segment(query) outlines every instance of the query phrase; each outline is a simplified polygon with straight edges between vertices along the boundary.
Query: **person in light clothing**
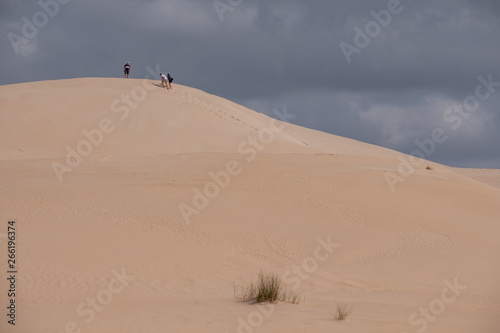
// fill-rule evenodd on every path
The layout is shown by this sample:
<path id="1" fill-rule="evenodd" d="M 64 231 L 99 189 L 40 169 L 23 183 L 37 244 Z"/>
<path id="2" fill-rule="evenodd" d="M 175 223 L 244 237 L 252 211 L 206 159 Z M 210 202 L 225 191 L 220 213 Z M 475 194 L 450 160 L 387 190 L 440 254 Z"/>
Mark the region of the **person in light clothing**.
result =
<path id="1" fill-rule="evenodd" d="M 168 90 L 168 80 L 167 76 L 163 75 L 165 74 L 160 73 L 161 83 L 162 84 L 162 88 L 166 87 Z"/>

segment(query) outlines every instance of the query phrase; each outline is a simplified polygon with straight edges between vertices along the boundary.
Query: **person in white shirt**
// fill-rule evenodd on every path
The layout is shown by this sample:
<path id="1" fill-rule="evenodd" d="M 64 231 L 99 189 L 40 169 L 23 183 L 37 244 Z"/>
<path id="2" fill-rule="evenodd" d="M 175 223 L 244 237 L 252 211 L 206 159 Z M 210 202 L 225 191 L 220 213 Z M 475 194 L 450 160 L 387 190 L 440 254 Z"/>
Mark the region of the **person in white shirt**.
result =
<path id="1" fill-rule="evenodd" d="M 168 90 L 168 80 L 166 76 L 164 74 L 160 73 L 161 82 L 162 86 L 162 88 L 166 87 Z"/>

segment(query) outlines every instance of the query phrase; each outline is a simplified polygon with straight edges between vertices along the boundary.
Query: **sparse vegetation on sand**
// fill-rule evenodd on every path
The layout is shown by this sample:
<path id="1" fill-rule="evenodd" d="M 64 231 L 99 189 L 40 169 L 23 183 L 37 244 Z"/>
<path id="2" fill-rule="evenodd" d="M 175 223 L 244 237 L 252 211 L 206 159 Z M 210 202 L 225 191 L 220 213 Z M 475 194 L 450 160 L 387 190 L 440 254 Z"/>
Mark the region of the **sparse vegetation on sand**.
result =
<path id="1" fill-rule="evenodd" d="M 341 305 L 337 304 L 337 309 L 331 313 L 335 320 L 339 321 L 343 321 L 347 319 L 350 315 L 352 312 L 352 305 L 342 304 Z"/>
<path id="2" fill-rule="evenodd" d="M 271 303 L 282 302 L 286 302 L 296 304 L 300 302 L 299 296 L 296 292 L 289 290 L 277 274 L 273 273 L 264 273 L 260 272 L 257 282 L 252 282 L 239 290 L 235 290 L 235 298 L 239 299 L 245 302 L 258 303 L 262 303 L 267 302 Z"/>

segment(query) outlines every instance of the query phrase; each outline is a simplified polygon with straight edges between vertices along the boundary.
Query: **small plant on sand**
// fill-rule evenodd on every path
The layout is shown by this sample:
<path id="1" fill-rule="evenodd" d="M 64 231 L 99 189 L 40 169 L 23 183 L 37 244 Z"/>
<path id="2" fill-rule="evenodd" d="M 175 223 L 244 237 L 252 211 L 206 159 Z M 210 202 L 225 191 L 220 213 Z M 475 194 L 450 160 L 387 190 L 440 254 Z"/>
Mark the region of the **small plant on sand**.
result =
<path id="1" fill-rule="evenodd" d="M 299 294 L 289 290 L 276 273 L 267 273 L 265 274 L 261 272 L 258 277 L 257 282 L 252 282 L 245 287 L 238 291 L 236 291 L 236 286 L 234 292 L 235 298 L 239 299 L 245 302 L 260 303 L 268 302 L 271 303 L 275 303 L 281 301 L 295 304 L 299 303 Z"/>
<path id="2" fill-rule="evenodd" d="M 352 312 L 352 305 L 343 304 L 341 305 L 337 304 L 337 308 L 336 311 L 331 312 L 331 314 L 334 318 L 335 320 L 339 321 L 343 321 L 347 319 L 350 315 Z"/>

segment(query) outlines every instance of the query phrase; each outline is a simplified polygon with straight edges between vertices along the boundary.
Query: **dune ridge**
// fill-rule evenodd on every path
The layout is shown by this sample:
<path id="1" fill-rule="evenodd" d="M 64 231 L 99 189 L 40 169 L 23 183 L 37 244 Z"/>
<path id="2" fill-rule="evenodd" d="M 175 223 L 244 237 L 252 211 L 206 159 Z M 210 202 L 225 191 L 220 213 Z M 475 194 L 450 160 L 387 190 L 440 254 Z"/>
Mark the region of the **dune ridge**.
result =
<path id="1" fill-rule="evenodd" d="M 109 155 L 142 156 L 161 154 L 203 152 L 235 152 L 236 145 L 248 137 L 271 127 L 275 123 L 273 119 L 224 99 L 210 95 L 196 89 L 179 85 L 173 90 L 158 89 L 158 82 L 150 80 L 121 80 L 100 78 L 60 80 L 3 86 L 0 92 L 3 114 L 8 115 L 10 123 L 2 122 L 3 141 L 0 159 L 62 158 L 66 153 L 61 143 L 75 143 L 86 138 L 81 132 L 85 130 L 90 131 L 99 127 L 100 119 L 111 119 L 110 126 L 117 127 L 101 146 L 93 150 L 92 155 L 97 157 Z M 280 128 L 286 126 L 287 130 L 275 134 L 272 146 L 267 147 L 265 153 L 316 153 L 382 155 L 394 156 L 389 150 L 278 121 L 275 125 Z M 294 115 L 290 115 L 285 108 L 277 108 L 275 119 L 281 117 L 285 121 L 293 120 Z M 22 140 L 26 130 L 34 131 L 33 135 L 45 139 L 40 141 Z M 217 132 L 225 133 L 218 137 Z"/>

